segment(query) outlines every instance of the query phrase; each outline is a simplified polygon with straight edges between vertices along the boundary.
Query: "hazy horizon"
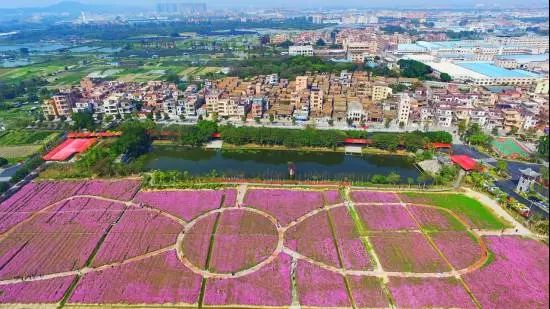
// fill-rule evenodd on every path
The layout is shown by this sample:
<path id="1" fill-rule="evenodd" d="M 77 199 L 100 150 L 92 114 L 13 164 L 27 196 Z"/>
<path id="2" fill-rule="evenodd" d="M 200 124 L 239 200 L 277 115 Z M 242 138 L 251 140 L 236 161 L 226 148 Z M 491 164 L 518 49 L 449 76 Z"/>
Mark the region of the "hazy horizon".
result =
<path id="1" fill-rule="evenodd" d="M 441 8 L 446 7 L 450 8 L 481 7 L 491 8 L 498 7 L 548 7 L 549 0 L 491 0 L 482 2 L 475 0 L 449 0 L 436 2 L 429 0 L 395 0 L 390 2 L 383 0 L 372 0 L 367 3 L 363 0 L 348 0 L 345 5 L 333 0 L 279 0 L 259 4 L 257 0 L 237 0 L 231 1 L 219 0 L 119 0 L 114 3 L 117 5 L 125 5 L 150 7 L 159 2 L 202 2 L 207 4 L 211 8 L 223 8 L 234 7 L 238 8 L 257 7 L 319 8 L 326 7 L 346 7 L 353 8 L 384 7 L 393 8 L 397 7 L 410 8 Z M 26 0 L 10 1 L 0 0 L 0 8 L 13 8 L 36 7 L 46 6 L 58 3 L 64 1 L 58 0 Z M 88 4 L 96 4 L 100 5 L 113 4 L 113 0 L 75 0 L 73 1 Z"/>

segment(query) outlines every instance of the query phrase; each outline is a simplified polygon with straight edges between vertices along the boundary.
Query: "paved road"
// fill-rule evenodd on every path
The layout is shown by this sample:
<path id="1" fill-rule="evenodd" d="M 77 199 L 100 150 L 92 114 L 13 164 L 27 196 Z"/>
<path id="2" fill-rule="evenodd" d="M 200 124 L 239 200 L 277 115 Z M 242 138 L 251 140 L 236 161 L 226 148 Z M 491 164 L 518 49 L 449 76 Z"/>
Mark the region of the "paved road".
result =
<path id="1" fill-rule="evenodd" d="M 519 202 L 531 208 L 534 213 L 548 217 L 548 213 L 534 204 L 529 200 L 524 198 L 515 192 L 518 181 L 521 176 L 520 169 L 530 168 L 538 172 L 539 172 L 542 165 L 538 164 L 505 160 L 507 163 L 507 172 L 511 177 L 511 179 L 502 180 L 494 182 L 494 185 Z M 453 144 L 453 154 L 462 154 L 467 155 L 477 160 L 481 160 L 495 167 L 497 162 L 490 156 L 480 152 L 473 148 L 466 145 Z"/>
<path id="2" fill-rule="evenodd" d="M 467 145 L 461 144 L 453 144 L 452 149 L 454 155 L 467 155 L 477 160 L 486 159 L 490 159 L 491 157 L 476 150 L 474 148 Z"/>

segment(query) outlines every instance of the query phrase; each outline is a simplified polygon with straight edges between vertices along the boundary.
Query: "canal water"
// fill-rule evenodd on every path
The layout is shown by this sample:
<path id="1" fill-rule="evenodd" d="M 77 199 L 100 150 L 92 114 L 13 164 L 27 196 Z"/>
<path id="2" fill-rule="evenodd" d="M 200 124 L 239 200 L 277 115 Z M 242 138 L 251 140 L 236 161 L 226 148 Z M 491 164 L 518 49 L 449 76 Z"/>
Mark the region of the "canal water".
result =
<path id="1" fill-rule="evenodd" d="M 193 175 L 206 175 L 215 170 L 216 175 L 229 177 L 275 179 L 289 179 L 289 166 L 295 166 L 295 178 L 302 180 L 343 180 L 366 181 L 376 174 L 385 175 L 394 172 L 401 176 L 401 183 L 407 183 L 407 178 L 412 177 L 415 181 L 421 173 L 406 156 L 382 155 L 347 155 L 336 152 L 311 152 L 276 150 L 210 150 L 199 148 L 191 148 L 168 146 L 156 146 L 146 159 L 145 170 L 171 170 L 186 171 Z"/>

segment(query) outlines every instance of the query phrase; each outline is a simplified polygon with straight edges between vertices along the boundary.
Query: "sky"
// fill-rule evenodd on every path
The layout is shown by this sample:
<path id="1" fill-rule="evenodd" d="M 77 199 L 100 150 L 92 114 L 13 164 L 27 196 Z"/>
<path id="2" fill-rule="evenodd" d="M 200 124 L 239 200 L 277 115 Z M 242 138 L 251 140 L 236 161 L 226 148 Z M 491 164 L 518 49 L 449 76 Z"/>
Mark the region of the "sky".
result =
<path id="1" fill-rule="evenodd" d="M 78 2 L 90 4 L 111 4 L 147 6 L 152 6 L 159 1 L 170 2 L 204 2 L 210 7 L 214 8 L 229 7 L 259 7 L 258 3 L 264 4 L 272 7 L 305 8 L 303 7 L 311 8 L 332 7 L 341 5 L 342 0 L 274 0 L 266 2 L 255 0 L 119 0 L 115 1 L 111 0 L 77 0 Z M 438 1 L 428 0 L 394 0 L 390 1 L 384 0 L 345 0 L 346 7 L 376 7 L 385 6 L 389 4 L 393 7 L 433 7 L 434 3 L 440 6 L 454 7 L 459 6 L 463 7 L 468 6 L 483 5 L 489 7 L 496 7 L 521 5 L 523 7 L 537 7 L 548 6 L 548 0 L 442 0 Z M 61 0 L 0 0 L 0 8 L 28 7 L 29 6 L 45 6 L 59 2 Z"/>

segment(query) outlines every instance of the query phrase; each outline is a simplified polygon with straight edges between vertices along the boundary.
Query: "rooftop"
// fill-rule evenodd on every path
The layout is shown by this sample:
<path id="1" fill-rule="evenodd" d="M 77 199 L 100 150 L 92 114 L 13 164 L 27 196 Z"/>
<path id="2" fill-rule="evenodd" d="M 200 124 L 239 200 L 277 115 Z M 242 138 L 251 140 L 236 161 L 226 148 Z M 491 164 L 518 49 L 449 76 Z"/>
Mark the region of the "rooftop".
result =
<path id="1" fill-rule="evenodd" d="M 510 70 L 499 67 L 487 62 L 463 62 L 456 65 L 466 69 L 486 76 L 490 78 L 535 78 L 540 76 L 534 73 L 523 70 Z"/>

